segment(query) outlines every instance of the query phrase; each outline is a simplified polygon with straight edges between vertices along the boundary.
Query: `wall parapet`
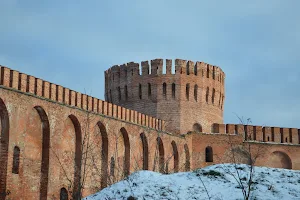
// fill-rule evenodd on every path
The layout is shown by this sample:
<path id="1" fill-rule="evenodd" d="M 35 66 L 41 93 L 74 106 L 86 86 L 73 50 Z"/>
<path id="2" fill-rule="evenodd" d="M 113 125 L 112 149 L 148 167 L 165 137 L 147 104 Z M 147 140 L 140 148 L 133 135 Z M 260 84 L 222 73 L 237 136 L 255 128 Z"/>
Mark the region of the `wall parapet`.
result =
<path id="1" fill-rule="evenodd" d="M 80 93 L 65 87 L 40 79 L 0 65 L 0 85 L 1 85 L 7 88 L 11 88 L 17 90 L 21 92 L 28 93 L 48 99 L 57 102 L 95 113 L 104 115 L 137 124 L 158 130 L 164 131 L 164 126 L 165 122 L 163 120 L 154 118 L 143 114 L 136 111 L 124 108 L 88 95 Z"/>
<path id="2" fill-rule="evenodd" d="M 242 135 L 246 141 L 270 142 L 272 143 L 293 144 L 300 144 L 300 129 L 294 128 L 277 127 L 261 126 L 252 125 L 234 124 L 218 124 L 216 123 L 212 125 L 212 133 L 226 134 L 235 135 Z"/>

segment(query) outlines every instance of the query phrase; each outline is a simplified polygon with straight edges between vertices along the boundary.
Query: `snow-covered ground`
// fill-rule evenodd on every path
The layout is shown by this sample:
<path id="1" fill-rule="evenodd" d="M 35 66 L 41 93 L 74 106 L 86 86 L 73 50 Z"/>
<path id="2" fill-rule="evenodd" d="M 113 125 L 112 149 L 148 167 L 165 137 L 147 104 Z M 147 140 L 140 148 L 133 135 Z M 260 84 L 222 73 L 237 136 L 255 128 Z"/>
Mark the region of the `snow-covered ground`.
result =
<path id="1" fill-rule="evenodd" d="M 146 171 L 141 171 L 131 174 L 128 178 L 102 190 L 101 192 L 91 195 L 83 200 L 103 200 L 126 199 L 131 196 L 139 200 L 150 200 L 155 199 L 159 200 L 168 199 L 181 200 L 198 199 L 209 199 L 208 195 L 215 200 L 232 200 L 243 199 L 243 195 L 242 190 L 235 178 L 237 174 L 235 170 L 237 168 L 241 175 L 244 186 L 248 182 L 249 170 L 248 165 L 240 164 L 234 169 L 234 164 L 219 164 L 196 170 L 192 172 L 184 172 L 165 175 L 156 172 Z M 253 182 L 253 188 L 251 192 L 251 199 L 259 200 L 261 199 L 266 200 L 270 199 L 275 200 L 300 200 L 300 171 L 262 167 L 255 167 Z"/>

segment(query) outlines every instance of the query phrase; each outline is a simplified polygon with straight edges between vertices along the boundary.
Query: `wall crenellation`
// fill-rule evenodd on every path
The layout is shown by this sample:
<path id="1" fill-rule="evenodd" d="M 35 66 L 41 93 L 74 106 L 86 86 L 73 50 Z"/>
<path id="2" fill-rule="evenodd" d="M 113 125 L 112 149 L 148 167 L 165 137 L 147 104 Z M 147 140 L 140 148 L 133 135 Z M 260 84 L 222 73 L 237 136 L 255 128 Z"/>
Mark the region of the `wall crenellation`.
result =
<path id="1" fill-rule="evenodd" d="M 10 88 L 35 95 L 57 102 L 89 111 L 101 114 L 106 115 L 135 123 L 145 126 L 147 124 L 151 124 L 147 127 L 154 128 L 160 130 L 164 130 L 164 122 L 162 120 L 153 118 L 153 123 L 147 123 L 144 121 L 149 119 L 149 116 L 143 116 L 143 119 L 141 119 L 142 115 L 136 111 L 132 111 L 129 109 L 119 107 L 115 107 L 116 105 L 103 101 L 91 96 L 77 92 L 61 86 L 35 77 L 30 75 L 25 74 L 15 70 L 12 70 L 6 67 L 0 65 L 0 85 L 3 85 L 5 87 Z M 113 70 L 117 71 L 121 68 L 117 67 L 114 67 Z M 115 113 L 122 113 L 123 111 L 124 115 L 119 115 Z M 129 69 L 135 69 L 135 66 L 134 66 Z"/>
<path id="2" fill-rule="evenodd" d="M 213 133 L 228 134 L 237 135 L 241 135 L 248 141 L 268 142 L 272 143 L 295 144 L 300 144 L 300 129 L 294 128 L 277 127 L 263 126 L 252 125 L 234 124 L 214 124 L 213 123 L 211 132 Z"/>
<path id="3" fill-rule="evenodd" d="M 175 75 L 180 74 L 200 76 L 210 78 L 218 81 L 224 83 L 225 74 L 220 67 L 212 65 L 202 62 L 196 62 L 179 59 L 175 59 L 174 66 L 171 59 L 165 59 L 167 60 L 159 59 L 155 59 L 150 61 L 143 61 L 140 63 L 130 62 L 125 64 L 119 65 L 115 65 L 105 71 L 106 77 L 113 81 L 117 81 L 116 76 L 122 79 L 129 78 L 136 75 L 144 76 L 153 75 L 168 75 L 172 74 Z M 165 66 L 163 65 L 165 61 Z M 141 70 L 139 69 L 141 65 Z M 175 73 L 171 72 L 175 71 Z"/>

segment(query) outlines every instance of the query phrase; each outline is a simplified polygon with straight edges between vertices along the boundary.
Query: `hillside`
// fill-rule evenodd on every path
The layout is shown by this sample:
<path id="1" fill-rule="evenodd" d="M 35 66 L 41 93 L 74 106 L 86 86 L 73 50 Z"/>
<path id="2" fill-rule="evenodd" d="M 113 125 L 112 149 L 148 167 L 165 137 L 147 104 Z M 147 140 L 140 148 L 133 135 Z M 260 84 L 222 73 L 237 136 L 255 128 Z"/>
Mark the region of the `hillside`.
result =
<path id="1" fill-rule="evenodd" d="M 243 195 L 239 185 L 233 176 L 237 174 L 233 164 L 219 164 L 196 170 L 192 172 L 184 172 L 165 175 L 156 172 L 146 171 L 141 171 L 131 174 L 126 181 L 124 180 L 104 189 L 100 192 L 85 198 L 85 200 L 123 199 L 133 196 L 140 200 L 146 200 L 155 199 L 159 200 L 166 199 L 170 199 L 175 200 L 180 199 L 184 200 L 193 199 L 201 200 L 208 199 L 207 191 L 212 200 L 230 200 L 243 199 Z M 250 199 L 260 200 L 261 199 L 265 200 L 269 199 L 292 200 L 300 199 L 300 171 L 263 167 L 255 167 L 253 190 Z M 246 184 L 249 173 L 249 169 L 247 165 L 241 164 L 236 167 L 240 173 L 244 184 Z"/>

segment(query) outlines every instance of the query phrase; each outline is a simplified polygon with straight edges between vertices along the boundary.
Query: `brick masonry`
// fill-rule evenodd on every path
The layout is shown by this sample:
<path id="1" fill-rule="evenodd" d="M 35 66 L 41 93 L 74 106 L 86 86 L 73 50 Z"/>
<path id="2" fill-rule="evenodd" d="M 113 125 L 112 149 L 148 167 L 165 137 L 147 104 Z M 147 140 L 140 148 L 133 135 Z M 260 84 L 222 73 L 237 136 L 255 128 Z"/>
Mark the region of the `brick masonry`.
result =
<path id="1" fill-rule="evenodd" d="M 139 66 L 135 63 L 129 63 L 119 66 L 114 66 L 105 72 L 106 101 L 101 100 L 11 69 L 0 66 L 0 123 L 1 127 L 0 160 L 0 199 L 33 199 L 59 199 L 61 189 L 65 188 L 70 197 L 74 188 L 72 184 L 78 182 L 79 175 L 84 169 L 84 165 L 80 162 L 88 155 L 87 163 L 93 163 L 93 168 L 87 172 L 87 177 L 83 195 L 88 195 L 97 191 L 98 189 L 121 179 L 123 175 L 142 169 L 146 169 L 164 172 L 185 171 L 217 163 L 228 162 L 230 151 L 230 142 L 235 145 L 251 144 L 254 149 L 259 149 L 262 153 L 256 164 L 263 166 L 300 169 L 299 151 L 300 133 L 299 129 L 291 128 L 251 126 L 245 126 L 237 124 L 223 124 L 224 86 L 225 75 L 220 68 L 200 62 L 195 63 L 177 59 L 175 63 L 176 72 L 172 75 L 172 60 L 166 60 L 166 74 L 162 73 L 163 59 L 151 60 L 151 67 L 148 62 L 142 62 L 141 76 Z M 18 173 L 12 173 L 16 156 L 15 152 L 16 146 L 20 151 L 19 156 Z M 88 135 L 93 146 L 91 153 L 84 154 Z M 213 150 L 213 162 L 206 162 L 207 146 Z M 172 96 L 172 86 L 175 82 L 175 97 Z M 248 163 L 241 154 L 239 162 Z M 193 95 L 197 84 L 197 98 Z M 190 87 L 189 96 L 185 90 Z M 163 84 L 166 83 L 165 95 Z M 199 123 L 200 128 L 193 125 Z M 208 96 L 206 92 L 208 87 Z"/>

